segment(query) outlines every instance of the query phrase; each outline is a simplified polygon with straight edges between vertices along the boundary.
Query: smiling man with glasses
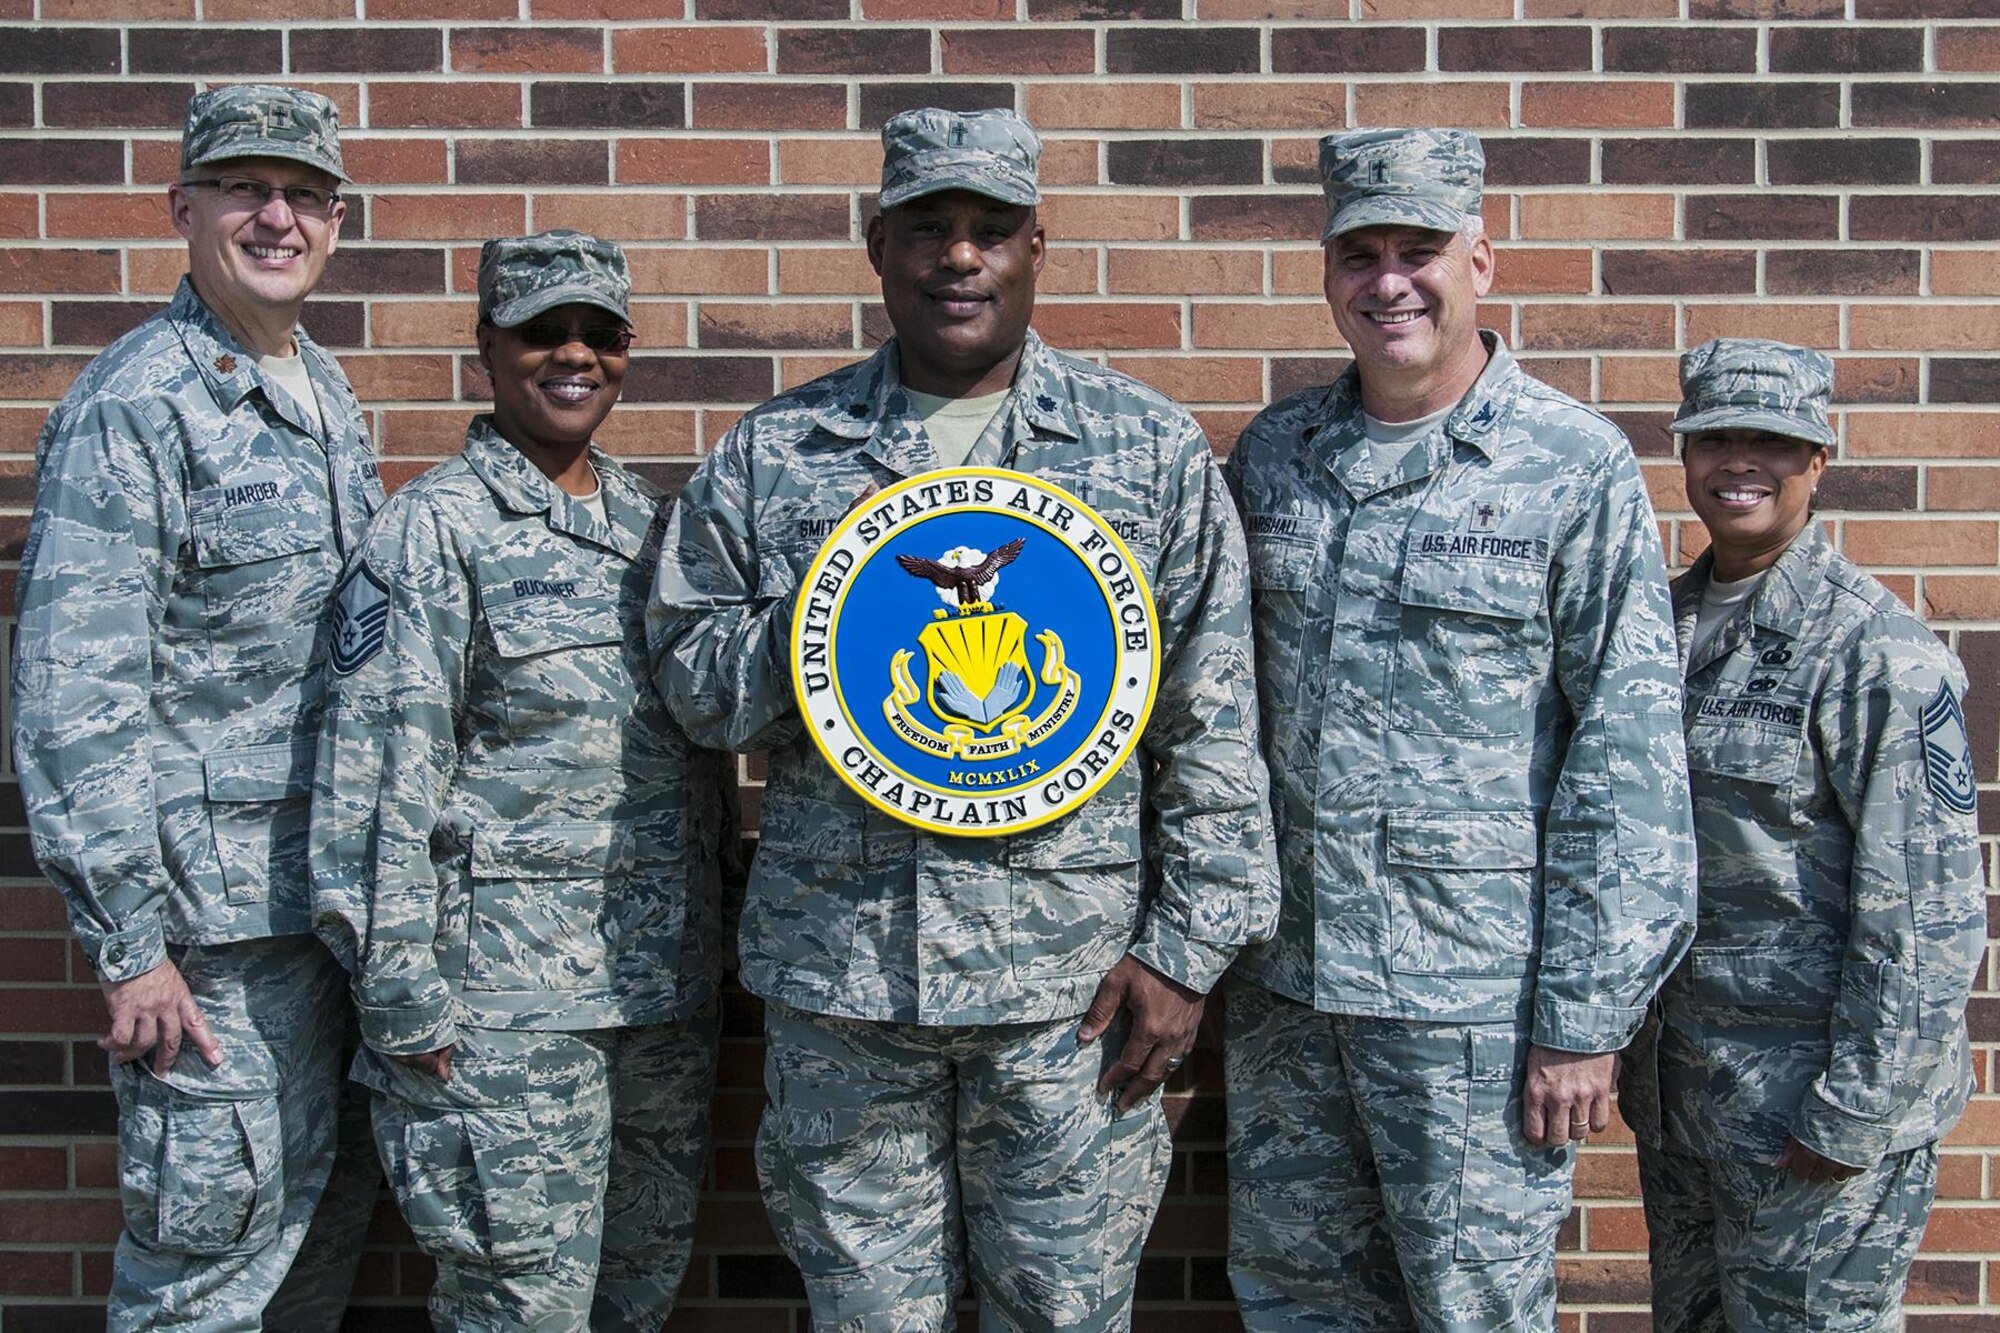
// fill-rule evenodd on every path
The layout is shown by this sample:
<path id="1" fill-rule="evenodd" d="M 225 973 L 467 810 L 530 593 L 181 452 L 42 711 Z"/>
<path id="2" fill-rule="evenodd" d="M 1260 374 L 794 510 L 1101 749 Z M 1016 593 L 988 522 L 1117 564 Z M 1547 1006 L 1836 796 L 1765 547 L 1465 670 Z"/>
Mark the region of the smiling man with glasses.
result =
<path id="1" fill-rule="evenodd" d="M 378 1179 L 364 1128 L 335 1153 L 349 1010 L 341 967 L 311 933 L 306 866 L 308 797 L 321 697 L 322 624 L 343 562 L 384 497 L 358 404 L 336 364 L 297 324 L 339 237 L 343 168 L 334 105 L 317 94 L 277 86 L 229 86 L 197 95 L 187 109 L 180 178 L 167 192 L 172 219 L 188 245 L 189 272 L 170 305 L 99 355 L 52 413 L 38 443 L 35 515 L 20 567 L 13 738 L 36 859 L 60 892 L 106 996 L 125 1224 L 113 1265 L 109 1327 L 336 1328 Z"/>

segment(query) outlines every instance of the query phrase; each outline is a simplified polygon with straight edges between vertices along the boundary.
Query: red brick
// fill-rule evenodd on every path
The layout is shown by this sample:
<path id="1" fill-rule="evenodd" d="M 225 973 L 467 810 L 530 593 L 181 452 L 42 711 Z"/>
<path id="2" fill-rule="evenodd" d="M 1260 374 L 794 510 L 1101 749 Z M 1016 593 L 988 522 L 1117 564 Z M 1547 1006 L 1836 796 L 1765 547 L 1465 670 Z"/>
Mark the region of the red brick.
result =
<path id="1" fill-rule="evenodd" d="M 1987 296 L 2000 295 L 2000 252 L 1990 249 L 1974 251 L 1958 251 L 1940 250 L 1932 254 L 1932 287 L 1937 294 L 1948 296 Z"/>
<path id="2" fill-rule="evenodd" d="M 521 89 L 518 83 L 456 78 L 439 82 L 374 82 L 370 90 L 370 127 L 377 128 L 519 128 L 523 122 Z"/>
<path id="3" fill-rule="evenodd" d="M 1261 292 L 1263 284 L 1263 258 L 1255 251 L 1187 249 L 1113 249 L 1109 253 L 1109 282 L 1111 291 L 1165 295 L 1250 294 Z"/>
<path id="4" fill-rule="evenodd" d="M 847 245 L 836 248 L 781 248 L 778 253 L 778 287 L 780 292 L 791 294 L 868 294 L 877 290 L 877 280 L 861 246 Z"/>
<path id="5" fill-rule="evenodd" d="M 1193 124 L 1199 129 L 1226 130 L 1302 129 L 1328 132 L 1345 127 L 1347 85 L 1338 82 L 1222 83 L 1197 82 L 1193 89 Z"/>
<path id="6" fill-rule="evenodd" d="M 1686 315 L 1687 344 L 1691 347 L 1715 337 L 1769 338 L 1809 347 L 1832 347 L 1839 343 L 1839 312 L 1837 306 L 1789 305 L 1758 303 L 1690 306 Z"/>
<path id="7" fill-rule="evenodd" d="M 1011 20 L 1015 13 L 1014 0 L 862 0 L 862 18 L 883 21 L 943 20 L 953 22 Z"/>
<path id="8" fill-rule="evenodd" d="M 1934 510 L 2000 510 L 2000 468 L 1932 466 L 1928 471 L 1925 495 L 1927 507 Z"/>
<path id="9" fill-rule="evenodd" d="M 484 239 L 495 236 L 522 234 L 526 229 L 526 203 L 520 194 L 440 194 L 429 192 L 418 194 L 383 194 L 372 197 L 372 229 L 377 239 Z"/>
<path id="10" fill-rule="evenodd" d="M 615 173 L 620 184 L 765 185 L 771 180 L 769 146 L 762 139 L 652 139 L 621 137 L 615 147 Z"/>
<path id="11" fill-rule="evenodd" d="M 179 239 L 171 223 L 165 190 L 127 193 L 49 194 L 45 197 L 47 235 L 52 238 L 112 238 Z"/>
<path id="12" fill-rule="evenodd" d="M 1842 549 L 1851 559 L 1865 566 L 1944 566 L 1993 565 L 2000 556 L 2000 526 L 1990 520 L 1947 520 L 1932 518 L 1905 520 L 1875 520 L 1851 517 L 1843 525 Z"/>
<path id="13" fill-rule="evenodd" d="M 844 349 L 854 346 L 853 306 L 846 303 L 806 303 L 793 301 L 777 304 L 704 301 L 699 306 L 698 345 L 711 349 L 763 348 L 768 349 Z"/>
<path id="14" fill-rule="evenodd" d="M 1424 21 L 1460 19 L 1499 19 L 1512 17 L 1512 0 L 1362 0 L 1361 17 L 1365 19 Z"/>
<path id="15" fill-rule="evenodd" d="M 1945 305 L 1929 303 L 1922 305 L 1854 305 L 1850 315 L 1850 345 L 1859 350 L 1890 350 L 1909 346 L 1913 338 L 1920 338 L 1924 350 L 1945 351 L 2000 349 L 2000 308 L 1989 304 L 1967 305 Z"/>
<path id="16" fill-rule="evenodd" d="M 457 350 L 473 345 L 477 318 L 477 303 L 469 300 L 446 301 L 433 298 L 420 300 L 377 300 L 370 304 L 370 346 L 381 348 L 408 347 L 431 347 Z"/>
<path id="17" fill-rule="evenodd" d="M 1515 246 L 1506 248 L 1504 256 L 1496 266 L 1493 293 L 1496 297 L 1553 294 L 1588 294 L 1592 289 L 1592 253 L 1586 249 L 1534 248 Z"/>
<path id="18" fill-rule="evenodd" d="M 456 22 L 506 20 L 514 19 L 518 12 L 514 0 L 364 0 L 369 19 L 395 21 L 448 20 Z"/>
<path id="19" fill-rule="evenodd" d="M 350 353 L 340 357 L 341 365 L 362 401 L 371 403 L 389 400 L 450 400 L 453 396 L 452 362 L 449 356 L 418 356 L 406 354 L 391 356 Z"/>
<path id="20" fill-rule="evenodd" d="M 1077 350 L 1177 347 L 1181 341 L 1182 319 L 1180 305 L 1131 302 L 1041 302 L 1036 305 L 1035 325 L 1055 346 Z"/>
<path id="21" fill-rule="evenodd" d="M 1039 130 L 1179 128 L 1181 124 L 1181 99 L 1178 85 L 1155 83 L 1028 84 L 1026 116 Z"/>
<path id="22" fill-rule="evenodd" d="M 450 61 L 454 71 L 520 75 L 540 75 L 560 73 L 595 73 L 604 71 L 604 41 L 600 30 L 589 28 L 460 28 L 450 34 Z M 505 0 L 511 17 L 512 0 Z M 449 0 L 456 5 L 463 0 Z"/>
<path id="23" fill-rule="evenodd" d="M 1323 301 L 1278 304 L 1263 302 L 1248 303 L 1199 302 L 1194 307 L 1193 344 L 1201 348 L 1287 349 L 1324 349 L 1345 346 Z"/>
<path id="24" fill-rule="evenodd" d="M 1602 82 L 1524 82 L 1521 92 L 1521 124 L 1525 127 L 1604 129 L 1671 128 L 1675 125 L 1675 85 L 1669 82 L 1606 81 Z"/>
<path id="25" fill-rule="evenodd" d="M 687 10 L 685 0 L 530 0 L 530 13 L 534 19 L 577 22 L 610 21 L 676 20 L 685 17 Z"/>
<path id="26" fill-rule="evenodd" d="M 1263 396 L 1262 359 L 1255 356 L 1202 356 L 1129 355 L 1111 357 L 1111 367 L 1129 374 L 1181 402 L 1255 402 Z"/>
<path id="27" fill-rule="evenodd" d="M 765 33 L 757 29 L 733 27 L 696 28 L 669 27 L 619 30 L 613 33 L 613 68 L 620 73 L 761 73 L 769 68 L 769 51 Z"/>
<path id="28" fill-rule="evenodd" d="M 879 138 L 851 139 L 807 139 L 787 136 L 778 141 L 779 178 L 787 185 L 840 185 L 860 188 L 871 192 L 878 187 L 881 176 L 882 150 Z"/>
<path id="29" fill-rule="evenodd" d="M 1510 89 L 1506 83 L 1424 83 L 1399 81 L 1387 83 L 1361 83 L 1355 89 L 1355 122 L 1360 125 L 1445 124 L 1477 129 L 1504 127 L 1510 125 Z"/>
<path id="30" fill-rule="evenodd" d="M 1656 194 L 1594 192 L 1586 194 L 1528 194 L 1521 197 L 1521 236 L 1526 239 L 1605 240 L 1671 238 L 1674 227 L 1674 202 L 1671 196 Z M 1507 259 L 1503 253 L 1501 263 L 1503 268 Z"/>
<path id="31" fill-rule="evenodd" d="M 845 128 L 847 123 L 847 96 L 844 84 L 812 84 L 698 83 L 693 86 L 691 125 L 703 129 L 804 130 Z"/>
<path id="32" fill-rule="evenodd" d="M 372 186 L 395 184 L 442 184 L 448 177 L 447 145 L 443 139 L 377 139 L 343 135 L 343 160 L 356 179 Z"/>
<path id="33" fill-rule="evenodd" d="M 1521 347 L 1542 350 L 1570 350 L 1583 349 L 1640 350 L 1673 346 L 1674 314 L 1672 306 L 1594 301 L 1586 303 L 1538 304 L 1523 305 L 1521 313 Z"/>
<path id="34" fill-rule="evenodd" d="M 1935 41 L 1936 69 L 1942 72 L 1970 71 L 1975 72 L 2000 71 L 2000 27 L 1961 27 L 1941 26 L 1937 31 Z"/>
<path id="35" fill-rule="evenodd" d="M 619 191 L 608 193 L 554 192 L 537 193 L 533 198 L 534 228 L 568 227 L 618 239 L 628 246 L 634 241 L 683 240 L 687 234 L 687 206 L 683 196 Z"/>
<path id="36" fill-rule="evenodd" d="M 945 74 L 1000 74 L 1017 78 L 1092 73 L 1095 67 L 1095 38 L 1089 30 L 997 29 L 943 29 L 939 35 Z M 987 0 L 997 7 L 1003 0 Z"/>
<path id="37" fill-rule="evenodd" d="M 1072 242 L 1082 240 L 1169 240 L 1179 234 L 1179 202 L 1175 196 L 1126 194 L 1113 195 L 1047 194 L 1040 208 L 1040 219 L 1051 241 Z"/>
<path id="38" fill-rule="evenodd" d="M 62 1191 L 67 1188 L 69 1176 L 67 1151 L 60 1147 L 30 1146 L 0 1146 L 0 1190 L 15 1191 Z M 22 979 L 10 971 L 6 974 L 10 980 Z M 5 1272 L 5 1264 L 0 1262 L 0 1272 Z M 9 1291 L 7 1287 L 0 1287 L 0 1291 Z"/>
<path id="39" fill-rule="evenodd" d="M 2000 457 L 2000 413 L 1982 412 L 1905 411 L 1856 411 L 1847 414 L 1847 439 L 1849 454 L 1870 457 L 1971 459 Z"/>
<path id="40" fill-rule="evenodd" d="M 45 293 L 112 294 L 119 290 L 120 268 L 117 251 L 109 249 L 0 248 L 0 292 Z"/>
<path id="41" fill-rule="evenodd" d="M 693 249 L 642 247 L 627 251 L 634 293 L 689 294 L 763 294 L 768 288 L 768 253 L 763 247 Z"/>

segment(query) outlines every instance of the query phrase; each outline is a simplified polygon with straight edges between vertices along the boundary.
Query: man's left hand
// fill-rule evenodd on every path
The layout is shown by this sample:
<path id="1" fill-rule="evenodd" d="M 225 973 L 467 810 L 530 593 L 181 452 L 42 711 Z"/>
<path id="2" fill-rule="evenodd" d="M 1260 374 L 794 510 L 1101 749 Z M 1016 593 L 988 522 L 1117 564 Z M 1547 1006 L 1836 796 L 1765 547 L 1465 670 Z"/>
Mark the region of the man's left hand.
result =
<path id="1" fill-rule="evenodd" d="M 1861 1169 L 1828 1158 L 1789 1136 L 1773 1166 L 1790 1172 L 1797 1179 L 1810 1183 L 1827 1183 L 1844 1181 L 1860 1174 Z"/>
<path id="2" fill-rule="evenodd" d="M 1131 1010 L 1131 1027 L 1122 1050 L 1098 1081 L 1097 1092 L 1103 1098 L 1122 1086 L 1117 1108 L 1128 1109 L 1146 1098 L 1184 1062 L 1195 1041 L 1205 1002 L 1205 996 L 1167 977 L 1127 953 L 1100 984 L 1078 1030 L 1079 1043 L 1089 1045 L 1107 1030 L 1121 1007 Z"/>
<path id="3" fill-rule="evenodd" d="M 1531 1044 L 1527 1060 L 1523 1094 L 1523 1129 L 1528 1142 L 1545 1147 L 1559 1147 L 1572 1140 L 1581 1141 L 1590 1133 L 1604 1131 L 1609 1124 L 1610 1100 L 1615 1077 L 1616 1053 L 1597 1054 L 1568 1052 Z"/>

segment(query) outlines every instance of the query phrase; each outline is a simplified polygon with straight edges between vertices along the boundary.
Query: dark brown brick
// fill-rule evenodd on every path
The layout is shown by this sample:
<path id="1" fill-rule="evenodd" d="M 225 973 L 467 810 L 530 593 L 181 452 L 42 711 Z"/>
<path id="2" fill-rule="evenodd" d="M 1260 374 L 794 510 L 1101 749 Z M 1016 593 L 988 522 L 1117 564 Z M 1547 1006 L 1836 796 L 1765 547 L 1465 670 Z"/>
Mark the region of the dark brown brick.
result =
<path id="1" fill-rule="evenodd" d="M 1687 73 L 1748 73 L 1756 69 L 1757 35 L 1753 30 L 1733 28 L 1688 27 L 1608 28 L 1604 35 L 1603 68 L 1608 72 Z"/>
<path id="2" fill-rule="evenodd" d="M 344 245 L 330 258 L 321 291 L 331 294 L 436 293 L 446 290 L 446 256 L 444 250 L 431 248 Z"/>
<path id="3" fill-rule="evenodd" d="M 1252 73 L 1259 69 L 1259 35 L 1255 29 L 1194 26 L 1165 29 L 1113 28 L 1106 33 L 1106 72 L 1117 74 Z"/>
<path id="4" fill-rule="evenodd" d="M 0 73 L 44 75 L 59 74 L 113 74 L 119 71 L 120 33 L 114 29 L 66 29 L 50 26 L 7 29 L 0 44 Z"/>
<path id="5" fill-rule="evenodd" d="M 360 349 L 366 342 L 367 320 L 364 304 L 360 301 L 336 301 L 316 297 L 306 305 L 301 321 L 317 341 L 335 349 Z"/>
<path id="6" fill-rule="evenodd" d="M 0 1092 L 0 1135 L 111 1135 L 116 1130 L 116 1102 L 102 1091 L 8 1091 Z"/>
<path id="7" fill-rule="evenodd" d="M 795 1267 L 776 1255 L 727 1254 L 716 1256 L 717 1295 L 725 1300 L 732 1297 L 800 1301 L 805 1299 L 803 1284 Z"/>
<path id="8" fill-rule="evenodd" d="M 1087 74 L 1095 70 L 1095 38 L 1088 30 L 1022 28 L 946 30 L 941 34 L 943 69 L 946 74 L 997 74 L 1016 76 Z"/>
<path id="9" fill-rule="evenodd" d="M 695 467 L 693 461 L 670 461 L 654 462 L 635 460 L 629 466 L 661 490 L 665 503 L 670 505 L 675 502 L 691 477 Z M 412 1328 L 411 1333 L 426 1333 L 431 1327 L 427 1319 L 422 1319 Z M 420 1316 L 422 1311 L 412 1311 Z M 747 855 L 744 864 L 748 863 Z"/>
<path id="10" fill-rule="evenodd" d="M 1439 37 L 1439 66 L 1441 70 L 1488 72 L 1516 71 L 1545 72 L 1591 70 L 1593 58 L 1592 30 L 1581 26 L 1515 25 L 1511 26 L 1443 27 Z"/>
<path id="11" fill-rule="evenodd" d="M 1690 18 L 1697 21 L 1760 20 L 1841 20 L 1845 12 L 1845 0 L 1690 0 Z"/>
<path id="12" fill-rule="evenodd" d="M 1684 86 L 1685 126 L 1690 129 L 1748 129 L 1762 131 L 1788 129 L 1833 128 L 1839 124 L 1840 87 L 1832 83 L 1692 83 Z"/>
<path id="13" fill-rule="evenodd" d="M 1755 141 L 1750 139 L 1684 138 L 1669 139 L 1608 139 L 1603 142 L 1601 159 L 1604 184 L 1662 184 L 1671 185 L 1750 184 L 1755 182 Z"/>
<path id="14" fill-rule="evenodd" d="M 443 33 L 436 28 L 379 26 L 371 24 L 331 29 L 302 29 L 291 32 L 291 70 L 302 73 L 354 72 L 372 75 L 437 71 L 443 69 Z"/>
<path id="15" fill-rule="evenodd" d="M 800 83 L 785 85 L 742 83 L 695 83 L 692 88 L 691 125 L 706 129 L 820 129 L 846 126 L 847 93 L 844 84 Z"/>
<path id="16" fill-rule="evenodd" d="M 930 72 L 930 35 L 928 29 L 874 26 L 857 29 L 788 29 L 779 31 L 777 42 L 777 72 L 790 75 L 839 74 L 920 74 Z"/>
<path id="17" fill-rule="evenodd" d="M 23 83 L 0 85 L 0 125 L 9 128 L 27 128 L 32 126 L 34 121 L 34 90 L 32 85 Z"/>
<path id="18" fill-rule="evenodd" d="M 1980 1263 L 1976 1260 L 1956 1260 L 1939 1257 L 1917 1259 L 1911 1266 L 1905 1297 L 1906 1303 L 1927 1305 L 1940 1304 L 1976 1305 L 1979 1301 Z"/>
<path id="19" fill-rule="evenodd" d="M 1217 240 L 1274 240 L 1292 242 L 1318 237 L 1325 220 L 1324 201 L 1318 196 L 1258 194 L 1235 194 L 1227 196 L 1196 196 L 1189 200 L 1191 238 L 1198 241 Z"/>
<path id="20" fill-rule="evenodd" d="M 846 20 L 850 17 L 848 0 L 696 0 L 695 17 L 706 20 L 737 21 L 772 21 L 793 22 Z"/>
<path id="21" fill-rule="evenodd" d="M 1769 66 L 1774 73 L 1844 73 L 1917 72 L 1923 70 L 1924 32 L 1916 28 L 1854 27 L 1843 26 L 1775 27 L 1770 33 Z"/>
<path id="22" fill-rule="evenodd" d="M 686 125 L 684 86 L 678 82 L 583 82 L 551 81 L 534 83 L 530 90 L 531 123 L 538 127 L 566 127 L 614 131 L 624 129 L 674 129 Z"/>
<path id="23" fill-rule="evenodd" d="M 601 185 L 609 182 L 608 143 L 572 139 L 468 139 L 461 140 L 456 148 L 455 181 L 461 184 L 525 185 Z"/>
<path id="24" fill-rule="evenodd" d="M 1976 357 L 1933 357 L 1930 364 L 1930 380 L 1928 400 L 1935 403 L 2000 403 L 2000 358 Z"/>
<path id="25" fill-rule="evenodd" d="M 1425 69 L 1426 41 L 1423 29 L 1408 27 L 1375 27 L 1363 25 L 1320 28 L 1279 28 L 1271 34 L 1273 72 L 1321 74 L 1417 72 Z"/>
<path id="26" fill-rule="evenodd" d="M 60 1084 L 64 1076 L 63 1050 L 60 1044 L 44 1041 L 0 1041 L 0 1085 Z"/>
<path id="27" fill-rule="evenodd" d="M 1756 254 L 1751 250 L 1698 251 L 1650 249 L 1625 250 L 1616 249 L 1601 253 L 1602 290 L 1606 295 L 1751 293 L 1756 289 Z"/>
<path id="28" fill-rule="evenodd" d="M 1935 184 L 2000 184 L 2000 142 L 1983 138 L 1969 141 L 1933 141 L 1932 148 L 1931 179 Z"/>
<path id="29" fill-rule="evenodd" d="M 2000 197 L 1988 196 L 1954 197 L 1922 194 L 1902 196 L 1855 196 L 1849 203 L 1849 235 L 1856 241 L 1896 241 L 1940 243 L 2000 240 Z"/>
<path id="30" fill-rule="evenodd" d="M 1175 21 L 1182 17 L 1181 0 L 1029 0 L 1028 17 L 1033 21 L 1066 22 Z"/>
<path id="31" fill-rule="evenodd" d="M 746 240 L 750 241 L 846 239 L 850 233 L 847 196 L 838 194 L 790 194 L 782 195 L 709 195 L 696 197 L 695 235 L 702 240 Z"/>
<path id="32" fill-rule="evenodd" d="M 79 346 L 102 347 L 127 332 L 159 309 L 157 301 L 55 301 L 51 310 L 51 341 L 54 346 Z"/>
<path id="33" fill-rule="evenodd" d="M 1591 178 L 1590 143 L 1581 139 L 1518 137 L 1482 137 L 1487 160 L 1486 179 L 1488 185 L 1509 187 L 1588 183 Z"/>
<path id="34" fill-rule="evenodd" d="M 1830 468 L 1823 474 L 1820 486 L 1820 507 L 1831 510 L 1897 512 L 1910 512 L 1917 508 L 1917 469 L 1904 467 L 1862 466 L 1844 464 Z"/>
<path id="35" fill-rule="evenodd" d="M 0 179 L 14 185 L 121 184 L 124 179 L 124 148 L 121 142 L 109 140 L 42 139 L 0 139 Z"/>
<path id="36" fill-rule="evenodd" d="M 1916 295 L 1920 289 L 1921 255 L 1917 250 L 1871 250 L 1846 247 L 1835 250 L 1774 250 L 1766 256 L 1766 286 L 1771 295 L 1824 295 L 1833 296 Z"/>
<path id="37" fill-rule="evenodd" d="M 1255 140 L 1198 140 L 1184 139 L 1113 141 L 1108 146 L 1108 175 L 1111 183 L 1122 185 L 1157 185 L 1177 187 L 1200 185 L 1259 184 L 1262 179 L 1262 143 Z"/>
<path id="38" fill-rule="evenodd" d="M 542 76 L 559 73 L 602 73 L 605 62 L 603 32 L 594 28 L 538 26 L 533 28 L 454 28 L 450 38 L 450 57 L 453 71 Z"/>
<path id="39" fill-rule="evenodd" d="M 1855 127 L 1886 126 L 1991 129 L 2000 121 L 2000 83 L 1974 83 L 1902 82 L 1894 83 L 1856 83 L 1850 94 Z"/>
<path id="40" fill-rule="evenodd" d="M 775 387 L 775 365 L 769 356 L 638 356 L 632 358 L 622 396 L 629 402 L 758 403 L 769 396 Z"/>
<path id="41" fill-rule="evenodd" d="M 1814 185 L 1847 184 L 1869 185 L 1914 184 L 1921 178 L 1921 148 L 1918 140 L 1842 137 L 1770 140 L 1765 147 L 1770 181 L 1774 185 Z"/>
<path id="42" fill-rule="evenodd" d="M 1642 457 L 1673 457 L 1676 453 L 1676 439 L 1668 428 L 1673 414 L 1669 412 L 1605 411 L 1604 415 L 1625 434 L 1632 446 L 1634 453 Z"/>
<path id="43" fill-rule="evenodd" d="M 1991 19 L 1994 15 L 1991 0 L 1921 0 L 1921 4 L 1908 0 L 1856 0 L 1856 18 L 1863 20 L 1877 19 L 1896 20 L 1919 18 L 1930 20 L 1969 19 Z"/>
<path id="44" fill-rule="evenodd" d="M 859 88 L 860 124 L 873 130 L 901 111 L 924 107 L 940 107 L 956 110 L 971 110 L 1015 106 L 1015 91 L 1010 83 L 969 83 L 955 82 L 863 83 Z"/>
<path id="45" fill-rule="evenodd" d="M 43 86 L 44 123 L 54 128 L 180 128 L 184 120 L 186 104 L 195 91 L 194 83 L 122 80 L 114 86 L 94 83 L 50 82 Z"/>
<path id="46" fill-rule="evenodd" d="M 1691 240 L 1833 240 L 1839 238 L 1840 204 L 1836 197 L 1817 195 L 1778 195 L 1761 193 L 1733 195 L 1692 195 L 1685 200 L 1686 236 Z"/>
<path id="47" fill-rule="evenodd" d="M 127 31 L 129 69 L 135 73 L 222 74 L 237 77 L 253 74 L 275 74 L 283 70 L 282 32 L 271 28 L 157 28 L 135 27 Z"/>

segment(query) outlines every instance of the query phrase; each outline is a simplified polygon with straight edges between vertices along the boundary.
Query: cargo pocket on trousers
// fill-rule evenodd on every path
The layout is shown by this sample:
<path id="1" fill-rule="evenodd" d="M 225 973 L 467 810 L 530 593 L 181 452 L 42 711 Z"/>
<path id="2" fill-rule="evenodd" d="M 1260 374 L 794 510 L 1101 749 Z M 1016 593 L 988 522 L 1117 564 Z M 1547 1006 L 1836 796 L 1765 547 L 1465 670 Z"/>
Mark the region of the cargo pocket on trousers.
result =
<path id="1" fill-rule="evenodd" d="M 1459 1260 L 1482 1261 L 1515 1259 L 1551 1248 L 1571 1203 L 1572 1147 L 1543 1148 L 1528 1144 L 1521 1126 L 1521 1086 L 1529 1038 L 1509 1027 L 1468 1030 L 1466 1112 L 1454 1252 Z"/>
<path id="2" fill-rule="evenodd" d="M 560 1239 L 550 1222 L 547 1183 L 541 1164 L 543 1154 L 527 1110 L 508 1106 L 446 1111 L 396 1104 L 400 1120 L 400 1153 L 389 1176 L 400 1209 L 419 1246 L 434 1259 L 505 1272 L 538 1271 L 553 1261 Z"/>
<path id="3" fill-rule="evenodd" d="M 168 1252 L 198 1256 L 255 1254 L 273 1241 L 282 1221 L 284 1188 L 283 1141 L 277 1093 L 263 1091 L 235 1097 L 197 1097 L 160 1080 L 134 1063 L 114 1072 L 114 1079 L 129 1080 L 120 1103 L 120 1197 L 131 1233 Z"/>

